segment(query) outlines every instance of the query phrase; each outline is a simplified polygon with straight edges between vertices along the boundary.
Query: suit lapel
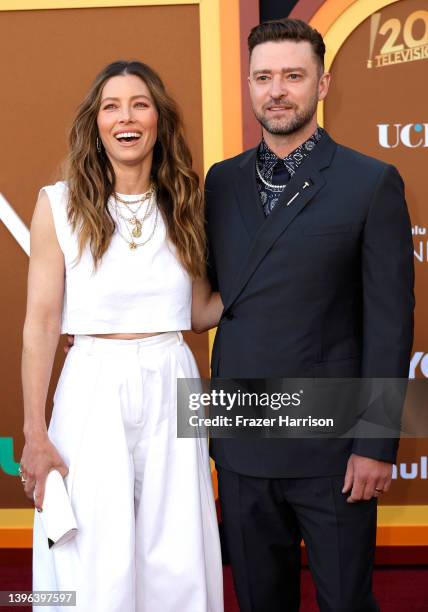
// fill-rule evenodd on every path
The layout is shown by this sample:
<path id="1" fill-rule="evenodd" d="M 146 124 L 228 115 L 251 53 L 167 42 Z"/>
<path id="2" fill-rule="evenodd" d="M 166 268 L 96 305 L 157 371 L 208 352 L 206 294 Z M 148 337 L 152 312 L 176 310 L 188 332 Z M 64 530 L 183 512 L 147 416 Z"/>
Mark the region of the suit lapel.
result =
<path id="1" fill-rule="evenodd" d="M 256 180 L 255 168 L 257 148 L 249 151 L 239 165 L 235 177 L 235 181 L 234 188 L 240 212 L 245 226 L 250 238 L 254 238 L 260 228 L 265 222 L 265 217 L 260 200 Z"/>
<path id="2" fill-rule="evenodd" d="M 274 209 L 266 219 L 259 203 L 257 185 L 252 198 L 257 197 L 257 201 L 264 220 L 256 226 L 254 220 L 247 222 L 252 229 L 253 242 L 227 298 L 224 305 L 224 310 L 230 307 L 239 295 L 258 266 L 274 243 L 304 208 L 322 188 L 326 182 L 321 170 L 329 166 L 337 146 L 326 133 L 323 138 L 317 145 L 309 157 L 291 178 Z M 255 165 L 255 153 L 245 160 L 247 177 L 249 176 L 248 164 Z M 250 205 L 240 200 L 241 213 L 250 209 Z M 248 187 L 240 192 L 249 198 L 253 190 L 249 191 Z M 245 178 L 241 175 L 237 177 L 237 181 Z"/>

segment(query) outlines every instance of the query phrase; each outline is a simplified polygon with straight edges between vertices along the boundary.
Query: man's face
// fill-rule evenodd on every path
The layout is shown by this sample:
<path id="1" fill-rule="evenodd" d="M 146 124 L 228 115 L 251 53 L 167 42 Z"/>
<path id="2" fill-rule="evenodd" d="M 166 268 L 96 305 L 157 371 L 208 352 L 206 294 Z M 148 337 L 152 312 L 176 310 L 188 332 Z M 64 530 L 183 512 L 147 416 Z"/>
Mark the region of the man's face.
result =
<path id="1" fill-rule="evenodd" d="M 313 51 L 311 44 L 307 41 L 279 41 L 259 44 L 253 50 L 250 62 L 249 89 L 253 108 L 256 117 L 266 131 L 272 134 L 289 135 L 305 127 L 315 117 L 318 101 L 324 98 L 328 91 L 329 74 L 322 75 L 319 62 Z"/>

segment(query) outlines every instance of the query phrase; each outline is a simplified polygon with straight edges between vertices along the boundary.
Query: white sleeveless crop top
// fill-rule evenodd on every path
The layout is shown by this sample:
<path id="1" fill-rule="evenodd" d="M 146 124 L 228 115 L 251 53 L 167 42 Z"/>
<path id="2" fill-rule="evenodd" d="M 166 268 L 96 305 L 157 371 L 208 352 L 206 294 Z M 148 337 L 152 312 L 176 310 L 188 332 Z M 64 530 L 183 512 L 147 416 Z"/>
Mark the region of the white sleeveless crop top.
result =
<path id="1" fill-rule="evenodd" d="M 145 333 L 186 330 L 191 328 L 191 303 L 192 283 L 190 277 L 177 258 L 174 245 L 167 239 L 166 228 L 162 215 L 158 210 L 156 228 L 156 210 L 144 221 L 142 237 L 136 242 L 143 242 L 155 228 L 153 236 L 146 244 L 131 250 L 124 237 L 129 238 L 116 228 L 109 246 L 95 272 L 89 246 L 84 249 L 81 259 L 77 261 L 78 249 L 77 235 L 73 233 L 67 218 L 68 187 L 63 181 L 43 187 L 48 196 L 51 206 L 57 238 L 65 259 L 65 289 L 61 333 L 78 334 Z M 147 200 L 142 205 L 142 210 L 150 204 Z M 127 198 L 135 199 L 135 195 Z"/>

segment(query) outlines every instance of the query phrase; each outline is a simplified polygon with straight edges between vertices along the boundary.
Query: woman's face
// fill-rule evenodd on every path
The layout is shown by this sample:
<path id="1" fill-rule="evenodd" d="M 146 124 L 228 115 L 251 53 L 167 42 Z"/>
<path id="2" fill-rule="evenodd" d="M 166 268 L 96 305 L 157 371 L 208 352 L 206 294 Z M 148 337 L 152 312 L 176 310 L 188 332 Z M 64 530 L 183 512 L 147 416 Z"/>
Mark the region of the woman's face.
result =
<path id="1" fill-rule="evenodd" d="M 106 153 L 113 165 L 117 163 L 129 165 L 137 165 L 147 159 L 151 161 L 153 149 L 157 136 L 157 128 L 158 114 L 152 97 L 146 84 L 140 77 L 133 75 L 121 75 L 110 78 L 105 84 L 102 91 L 100 107 L 97 117 L 99 135 L 104 146 Z"/>

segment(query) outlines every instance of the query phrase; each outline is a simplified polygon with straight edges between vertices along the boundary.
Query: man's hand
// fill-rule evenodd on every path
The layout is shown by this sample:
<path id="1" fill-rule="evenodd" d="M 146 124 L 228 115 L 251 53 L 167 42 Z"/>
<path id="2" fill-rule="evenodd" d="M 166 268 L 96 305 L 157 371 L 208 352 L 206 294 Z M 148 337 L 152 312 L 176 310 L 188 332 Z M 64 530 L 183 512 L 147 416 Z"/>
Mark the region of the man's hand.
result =
<path id="1" fill-rule="evenodd" d="M 390 489 L 392 474 L 392 464 L 366 457 L 360 456 L 355 454 L 351 454 L 347 466 L 342 493 L 346 493 L 351 492 L 347 500 L 348 503 L 354 503 L 363 500 L 368 500 L 374 497 L 378 497 L 382 493 L 386 492 Z"/>
<path id="2" fill-rule="evenodd" d="M 64 346 L 64 352 L 67 353 L 74 344 L 74 335 L 67 335 L 66 343 Z"/>

